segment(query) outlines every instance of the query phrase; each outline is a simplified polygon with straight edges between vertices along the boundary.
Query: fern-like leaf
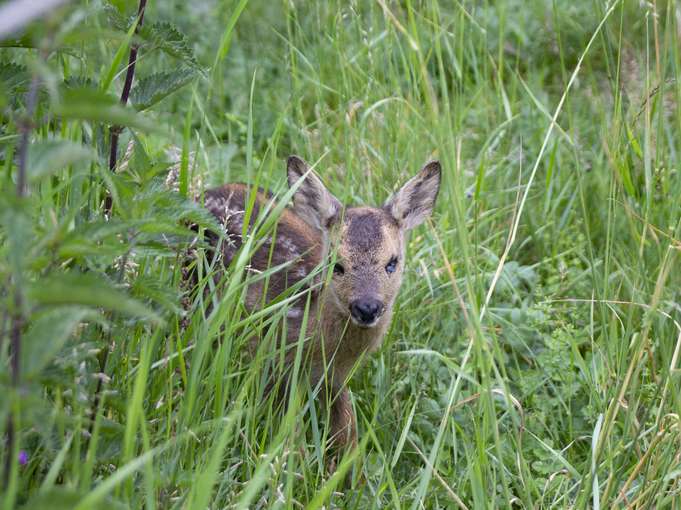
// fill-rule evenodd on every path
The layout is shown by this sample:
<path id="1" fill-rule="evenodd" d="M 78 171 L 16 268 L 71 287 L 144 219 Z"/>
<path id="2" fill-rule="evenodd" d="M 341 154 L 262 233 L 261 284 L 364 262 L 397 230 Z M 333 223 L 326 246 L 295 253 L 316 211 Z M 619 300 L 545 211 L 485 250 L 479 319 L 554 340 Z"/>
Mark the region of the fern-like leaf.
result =
<path id="1" fill-rule="evenodd" d="M 132 104 L 136 110 L 141 111 L 147 109 L 190 82 L 195 78 L 196 72 L 194 69 L 186 68 L 178 71 L 164 72 L 156 73 L 141 79 L 133 89 L 130 98 Z"/>

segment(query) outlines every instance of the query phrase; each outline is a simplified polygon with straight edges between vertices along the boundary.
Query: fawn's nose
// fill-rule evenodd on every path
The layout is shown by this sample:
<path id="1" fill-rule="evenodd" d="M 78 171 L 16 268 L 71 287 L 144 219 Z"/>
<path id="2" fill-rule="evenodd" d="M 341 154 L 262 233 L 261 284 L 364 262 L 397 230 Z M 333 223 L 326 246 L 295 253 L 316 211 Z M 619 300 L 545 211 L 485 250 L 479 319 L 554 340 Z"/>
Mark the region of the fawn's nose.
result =
<path id="1" fill-rule="evenodd" d="M 383 310 L 383 303 L 377 299 L 371 298 L 361 298 L 350 302 L 350 309 L 353 319 L 360 325 L 367 326 L 373 325 L 373 324 L 381 314 Z"/>

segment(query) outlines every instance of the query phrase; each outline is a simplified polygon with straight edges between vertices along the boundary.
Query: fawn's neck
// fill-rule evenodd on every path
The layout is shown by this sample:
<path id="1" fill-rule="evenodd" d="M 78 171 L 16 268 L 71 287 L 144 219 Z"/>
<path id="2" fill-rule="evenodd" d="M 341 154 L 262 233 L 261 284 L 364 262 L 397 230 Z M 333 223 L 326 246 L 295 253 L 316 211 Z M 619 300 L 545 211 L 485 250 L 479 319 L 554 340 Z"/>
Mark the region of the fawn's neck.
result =
<path id="1" fill-rule="evenodd" d="M 351 370 L 355 363 L 364 356 L 378 349 L 390 323 L 391 317 L 391 312 L 390 308 L 385 312 L 376 325 L 370 328 L 363 328 L 355 324 L 350 318 L 347 312 L 342 310 L 326 290 L 320 297 L 318 321 L 317 325 L 320 336 L 317 348 L 326 360 L 331 361 L 335 369 L 343 374 Z"/>

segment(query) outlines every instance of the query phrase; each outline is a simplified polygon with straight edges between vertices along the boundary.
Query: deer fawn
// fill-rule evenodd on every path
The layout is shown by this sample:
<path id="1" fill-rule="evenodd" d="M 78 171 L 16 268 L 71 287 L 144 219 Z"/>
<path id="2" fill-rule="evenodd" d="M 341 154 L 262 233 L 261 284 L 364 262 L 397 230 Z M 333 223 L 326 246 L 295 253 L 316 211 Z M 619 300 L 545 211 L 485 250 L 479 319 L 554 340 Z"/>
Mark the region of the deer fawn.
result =
<path id="1" fill-rule="evenodd" d="M 293 155 L 287 161 L 288 182 L 290 187 L 300 181 L 293 197 L 293 206 L 284 210 L 277 222 L 275 234 L 254 251 L 249 266 L 257 271 L 284 265 L 270 277 L 266 287 L 262 281 L 249 285 L 245 305 L 252 311 L 307 277 L 318 266 L 335 259 L 332 276 L 310 290 L 309 297 L 299 299 L 287 313 L 287 340 L 292 343 L 299 341 L 306 303 L 309 307 L 305 346 L 312 385 L 324 381 L 323 402 L 330 407 L 330 441 L 337 447 L 356 445 L 356 420 L 345 383 L 355 363 L 365 354 L 377 350 L 390 323 L 393 305 L 401 284 L 405 260 L 405 233 L 422 222 L 431 214 L 439 190 L 441 171 L 439 161 L 429 162 L 381 207 L 345 207 L 331 194 L 303 160 Z M 224 227 L 219 253 L 226 267 L 241 247 L 241 237 L 250 190 L 245 184 L 228 184 L 205 192 L 205 206 Z M 251 218 L 255 218 L 269 199 L 265 192 L 257 191 Z"/>

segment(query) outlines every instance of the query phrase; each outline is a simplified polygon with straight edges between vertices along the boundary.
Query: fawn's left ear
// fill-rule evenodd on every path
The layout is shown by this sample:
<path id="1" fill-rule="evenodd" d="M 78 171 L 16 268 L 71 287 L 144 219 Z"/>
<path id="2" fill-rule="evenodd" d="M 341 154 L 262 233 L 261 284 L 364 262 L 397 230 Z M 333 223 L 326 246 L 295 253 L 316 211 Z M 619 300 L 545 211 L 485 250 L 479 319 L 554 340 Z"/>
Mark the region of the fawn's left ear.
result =
<path id="1" fill-rule="evenodd" d="M 404 229 L 410 229 L 422 223 L 432 213 L 439 190 L 441 178 L 441 167 L 439 161 L 432 161 L 427 164 L 397 192 L 383 206 Z"/>
<path id="2" fill-rule="evenodd" d="M 310 169 L 306 162 L 297 156 L 291 155 L 287 161 L 287 174 L 289 186 L 293 186 L 298 180 L 303 179 L 293 197 L 294 207 L 295 212 L 306 222 L 311 226 L 323 231 L 327 231 L 340 216 L 342 205 L 326 188 L 319 177 Z"/>

